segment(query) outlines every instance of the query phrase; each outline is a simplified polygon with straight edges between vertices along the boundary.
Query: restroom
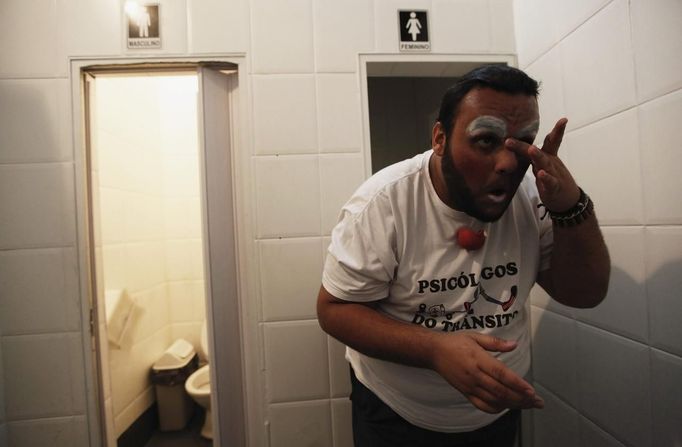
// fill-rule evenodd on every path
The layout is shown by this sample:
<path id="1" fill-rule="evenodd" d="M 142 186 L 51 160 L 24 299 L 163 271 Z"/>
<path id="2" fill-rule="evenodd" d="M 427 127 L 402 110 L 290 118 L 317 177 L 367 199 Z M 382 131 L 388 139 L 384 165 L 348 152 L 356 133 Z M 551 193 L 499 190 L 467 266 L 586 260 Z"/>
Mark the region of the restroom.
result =
<path id="1" fill-rule="evenodd" d="M 93 295 L 97 297 L 93 314 L 102 316 L 94 334 L 99 369 L 100 405 L 104 410 L 109 445 L 139 445 L 157 425 L 162 433 L 185 429 L 192 419 L 202 429 L 193 434 L 196 439 L 212 439 L 210 360 L 208 345 L 208 329 L 212 312 L 211 287 L 204 282 L 211 277 L 204 267 L 205 261 L 219 249 L 208 247 L 210 217 L 207 208 L 232 215 L 228 201 L 207 203 L 213 192 L 204 184 L 216 175 L 225 176 L 225 185 L 232 185 L 229 165 L 206 169 L 204 163 L 216 160 L 211 150 L 221 140 L 221 151 L 229 155 L 229 126 L 222 123 L 219 131 L 199 117 L 199 109 L 210 114 L 212 103 L 202 100 L 207 96 L 223 102 L 217 107 L 230 108 L 229 92 L 237 90 L 231 77 L 237 74 L 237 65 L 225 63 L 210 68 L 190 64 L 180 65 L 93 67 L 82 68 L 83 75 L 88 197 L 90 246 Z M 229 117 L 224 113 L 213 113 L 210 117 L 215 123 Z M 235 256 L 233 242 L 228 254 Z M 231 278 L 235 273 L 221 272 Z M 220 194 L 230 193 L 229 187 Z M 229 337 L 239 340 L 239 334 Z"/>
<path id="2" fill-rule="evenodd" d="M 98 198 L 137 207 L 129 212 L 131 229 L 139 216 L 165 214 L 164 206 L 138 198 L 145 195 L 179 206 L 169 210 L 172 242 L 162 242 L 148 225 L 130 242 L 113 235 L 113 251 L 102 240 L 102 266 L 122 247 L 190 246 L 188 255 L 176 249 L 175 260 L 152 261 L 143 254 L 123 265 L 137 272 L 136 285 L 111 284 L 108 290 L 148 293 L 150 303 L 161 288 L 144 284 L 150 278 L 167 290 L 184 288 L 172 301 L 201 293 L 194 258 L 215 271 L 204 274 L 203 295 L 237 297 L 168 311 L 170 324 L 162 324 L 157 311 L 147 311 L 139 328 L 150 344 L 156 332 L 171 334 L 146 355 L 145 368 L 150 368 L 176 338 L 185 338 L 199 351 L 202 310 L 207 314 L 207 342 L 220 387 L 215 394 L 214 445 L 275 446 L 305 445 L 342 447 L 351 445 L 348 367 L 340 344 L 320 331 L 314 305 L 329 237 L 342 205 L 360 183 L 375 170 L 372 111 L 369 95 L 373 78 L 393 76 L 372 71 L 380 64 L 416 63 L 419 67 L 407 77 L 430 78 L 418 69 L 451 64 L 496 62 L 518 66 L 542 82 L 540 134 L 544 135 L 561 115 L 569 117 L 569 128 L 559 155 L 594 199 L 614 268 L 609 294 L 603 305 L 592 311 L 574 311 L 558 305 L 537 290 L 531 296 L 534 382 L 548 405 L 525 416 L 521 445 L 674 445 L 682 439 L 678 424 L 682 401 L 671 392 L 682 379 L 681 307 L 677 301 L 682 254 L 682 208 L 679 201 L 681 152 L 673 130 L 682 115 L 680 2 L 607 0 L 583 4 L 529 0 L 439 0 L 391 1 L 261 0 L 159 1 L 160 48 L 128 48 L 124 2 L 26 2 L 7 0 L 0 6 L 0 277 L 0 446 L 109 445 L 154 402 L 153 385 L 145 382 L 120 401 L 123 413 L 107 409 L 98 349 L 91 349 L 91 297 L 106 296 L 106 284 L 92 283 L 90 248 L 90 192 L 84 75 L 92 68 L 142 67 L 151 70 L 170 64 L 183 69 L 228 64 L 237 83 L 230 108 L 215 107 L 229 116 L 229 148 L 203 167 L 230 166 L 230 175 L 202 176 L 200 159 L 178 154 L 174 161 L 112 161 L 122 175 L 142 185 L 166 174 L 182 196 L 161 198 L 161 192 L 126 191 L 104 178 L 96 182 L 110 185 Z M 399 51 L 398 9 L 428 10 L 430 52 L 408 53 Z M 201 214 L 201 188 L 190 194 L 173 169 L 197 164 L 192 182 L 203 186 L 206 201 L 229 197 L 232 216 Z M 188 112 L 201 81 L 194 92 L 162 110 Z M 187 232 L 198 226 L 213 237 L 214 246 Z M 120 415 L 121 431 L 107 425 L 106 411 Z M 426 150 L 428 135 L 417 136 L 415 151 Z M 197 117 L 197 146 L 216 140 L 205 139 Z M 166 147 L 184 139 L 163 131 Z M 159 264 L 176 275 L 160 281 Z M 103 325 L 107 316 L 99 310 L 92 325 Z M 112 228 L 106 227 L 99 236 L 110 238 Z M 197 107 L 197 116 L 214 116 Z M 94 80 L 108 76 L 95 69 Z M 233 257 L 226 250 L 232 237 Z"/>

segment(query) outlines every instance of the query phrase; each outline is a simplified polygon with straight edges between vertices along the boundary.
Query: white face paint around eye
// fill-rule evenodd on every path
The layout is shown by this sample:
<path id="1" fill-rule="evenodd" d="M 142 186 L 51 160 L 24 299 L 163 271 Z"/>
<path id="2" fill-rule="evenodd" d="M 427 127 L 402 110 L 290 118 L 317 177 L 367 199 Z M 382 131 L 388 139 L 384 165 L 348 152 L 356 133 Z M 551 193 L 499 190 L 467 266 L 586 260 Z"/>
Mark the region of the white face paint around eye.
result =
<path id="1" fill-rule="evenodd" d="M 539 129 L 539 121 L 536 120 L 525 126 L 519 130 L 513 135 L 508 135 L 508 129 L 505 121 L 500 118 L 492 116 L 484 115 L 476 118 L 467 126 L 466 130 L 468 134 L 474 136 L 480 132 L 490 132 L 502 139 L 506 138 L 510 136 L 516 139 L 526 141 L 533 141 L 535 138 Z"/>
<path id="2" fill-rule="evenodd" d="M 480 131 L 492 132 L 493 133 L 500 138 L 504 138 L 507 134 L 507 126 L 504 120 L 493 116 L 484 115 L 476 118 L 467 126 L 466 130 L 469 135 L 473 135 Z"/>
<path id="3" fill-rule="evenodd" d="M 528 125 L 520 129 L 513 137 L 513 138 L 524 141 L 533 141 L 537 135 L 539 128 L 539 121 L 536 120 Z"/>

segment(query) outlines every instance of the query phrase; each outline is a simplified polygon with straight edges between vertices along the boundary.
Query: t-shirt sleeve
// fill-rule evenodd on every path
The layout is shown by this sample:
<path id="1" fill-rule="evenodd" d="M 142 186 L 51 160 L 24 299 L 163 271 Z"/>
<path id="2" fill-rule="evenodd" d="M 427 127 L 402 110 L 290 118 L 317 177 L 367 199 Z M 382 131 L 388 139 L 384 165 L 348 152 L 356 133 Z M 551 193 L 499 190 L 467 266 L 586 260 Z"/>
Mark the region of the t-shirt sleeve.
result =
<path id="1" fill-rule="evenodd" d="M 343 217 L 339 224 L 334 228 L 323 271 L 322 284 L 327 291 L 337 298 L 350 301 L 365 302 L 387 298 L 389 289 L 397 263 L 393 248 L 395 244 L 395 234 L 393 222 L 390 214 L 370 206 L 358 214 L 350 214 Z"/>

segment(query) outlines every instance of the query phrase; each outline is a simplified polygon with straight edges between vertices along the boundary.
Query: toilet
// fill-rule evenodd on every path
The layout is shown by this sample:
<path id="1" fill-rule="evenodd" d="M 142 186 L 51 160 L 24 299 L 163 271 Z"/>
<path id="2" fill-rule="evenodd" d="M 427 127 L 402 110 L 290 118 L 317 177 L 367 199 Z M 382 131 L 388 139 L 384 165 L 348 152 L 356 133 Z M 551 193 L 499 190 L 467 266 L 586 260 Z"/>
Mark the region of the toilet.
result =
<path id="1" fill-rule="evenodd" d="M 205 420 L 201 430 L 201 436 L 212 440 L 212 429 L 210 373 L 209 364 L 206 364 L 197 370 L 186 379 L 185 388 L 187 392 L 192 398 L 196 402 L 205 409 Z M 199 352 L 209 361 L 208 349 L 206 321 L 202 325 Z"/>

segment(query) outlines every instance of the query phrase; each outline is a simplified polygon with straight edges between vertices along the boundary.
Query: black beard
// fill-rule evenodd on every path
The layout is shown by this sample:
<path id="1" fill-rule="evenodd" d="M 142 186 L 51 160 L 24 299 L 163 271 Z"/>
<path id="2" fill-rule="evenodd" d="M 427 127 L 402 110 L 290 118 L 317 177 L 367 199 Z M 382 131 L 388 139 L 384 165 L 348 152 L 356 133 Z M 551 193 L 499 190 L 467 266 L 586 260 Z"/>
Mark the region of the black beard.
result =
<path id="1" fill-rule="evenodd" d="M 449 143 L 446 138 L 445 149 L 441 164 L 441 169 L 448 195 L 448 205 L 457 210 L 465 213 L 483 222 L 493 222 L 499 220 L 504 213 L 495 216 L 491 216 L 480 211 L 476 205 L 471 191 L 465 183 L 460 171 L 456 166 L 449 150 Z"/>

